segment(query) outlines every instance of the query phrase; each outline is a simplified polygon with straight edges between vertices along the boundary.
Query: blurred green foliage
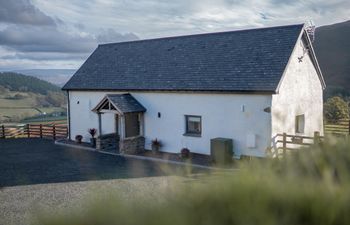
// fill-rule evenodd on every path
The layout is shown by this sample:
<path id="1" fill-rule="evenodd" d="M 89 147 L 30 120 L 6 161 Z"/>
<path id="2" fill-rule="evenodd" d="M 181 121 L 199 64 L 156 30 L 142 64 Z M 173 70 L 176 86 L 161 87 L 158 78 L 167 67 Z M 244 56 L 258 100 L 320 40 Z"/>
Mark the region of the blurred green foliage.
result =
<path id="1" fill-rule="evenodd" d="M 255 225 L 284 225 L 313 224 L 317 225 L 336 224 L 350 224 L 350 144 L 348 140 L 338 141 L 331 139 L 326 139 L 323 144 L 291 153 L 285 159 L 273 159 L 246 161 L 239 164 L 239 170 L 218 172 L 210 175 L 204 175 L 184 184 L 180 182 L 175 192 L 158 195 L 165 201 L 144 201 L 140 198 L 130 200 L 123 200 L 116 195 L 110 195 L 103 199 L 90 202 L 82 212 L 72 212 L 62 215 L 39 215 L 38 224 L 53 225 L 98 225 L 112 224 L 131 225 L 156 225 L 160 224 L 173 225 L 218 224 Z"/>

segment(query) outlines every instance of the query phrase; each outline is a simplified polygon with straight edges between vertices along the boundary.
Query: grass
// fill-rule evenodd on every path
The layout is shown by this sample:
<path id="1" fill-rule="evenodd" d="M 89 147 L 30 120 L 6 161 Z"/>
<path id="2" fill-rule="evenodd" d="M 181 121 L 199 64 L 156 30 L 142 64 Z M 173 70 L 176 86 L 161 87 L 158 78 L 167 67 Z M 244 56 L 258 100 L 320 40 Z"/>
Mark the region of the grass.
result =
<path id="1" fill-rule="evenodd" d="M 23 123 L 38 124 L 53 124 L 51 123 L 60 124 L 67 124 L 67 117 L 59 116 L 61 117 L 51 117 L 40 119 L 32 119 L 20 121 Z"/>
<path id="2" fill-rule="evenodd" d="M 6 121 L 9 119 L 15 119 L 15 121 L 19 121 L 23 118 L 32 117 L 37 115 L 41 112 L 51 113 L 54 112 L 61 112 L 65 111 L 65 109 L 61 107 L 36 107 L 37 103 L 34 97 L 29 96 L 25 98 L 21 99 L 5 99 L 5 95 L 0 95 L 0 121 Z M 12 92 L 15 94 L 18 92 Z"/>
<path id="3" fill-rule="evenodd" d="M 309 149 L 304 149 L 290 155 L 284 159 L 275 159 L 243 162 L 239 164 L 240 172 L 230 171 L 208 176 L 204 176 L 189 183 L 180 183 L 166 194 L 159 193 L 159 198 L 164 200 L 163 202 L 155 201 L 144 201 L 142 197 L 124 200 L 119 194 L 110 190 L 104 199 L 91 200 L 86 203 L 83 211 L 72 211 L 61 214 L 38 214 L 38 219 L 35 224 L 55 225 L 64 224 L 68 225 L 113 224 L 134 225 L 138 224 L 151 225 L 165 224 L 170 225 L 214 224 L 259 225 L 278 225 L 315 224 L 319 225 L 338 224 L 350 224 L 350 218 L 350 158 L 350 142 L 346 140 L 340 142 L 334 139 L 328 139 L 322 145 L 314 146 Z"/>

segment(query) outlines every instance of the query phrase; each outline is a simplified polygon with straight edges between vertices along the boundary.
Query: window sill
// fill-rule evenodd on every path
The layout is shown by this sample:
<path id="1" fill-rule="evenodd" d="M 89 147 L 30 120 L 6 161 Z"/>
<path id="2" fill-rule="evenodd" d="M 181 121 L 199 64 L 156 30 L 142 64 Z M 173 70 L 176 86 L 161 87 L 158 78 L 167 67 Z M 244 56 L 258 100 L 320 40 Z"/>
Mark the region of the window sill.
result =
<path id="1" fill-rule="evenodd" d="M 201 134 L 189 133 L 184 133 L 183 136 L 196 137 L 201 137 Z"/>

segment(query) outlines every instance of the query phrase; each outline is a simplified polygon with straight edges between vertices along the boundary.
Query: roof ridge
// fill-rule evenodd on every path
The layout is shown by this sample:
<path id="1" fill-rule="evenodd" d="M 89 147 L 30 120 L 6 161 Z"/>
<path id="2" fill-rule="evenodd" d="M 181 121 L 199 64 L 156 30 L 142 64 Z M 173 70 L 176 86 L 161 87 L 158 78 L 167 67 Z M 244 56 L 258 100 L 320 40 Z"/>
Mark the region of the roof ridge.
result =
<path id="1" fill-rule="evenodd" d="M 215 32 L 201 33 L 184 35 L 172 36 L 155 38 L 143 39 L 130 41 L 114 42 L 110 43 L 98 44 L 98 47 L 102 46 L 113 45 L 125 44 L 132 43 L 145 42 L 150 41 L 154 41 L 170 39 L 184 38 L 191 37 L 201 36 L 214 35 L 218 35 L 222 34 L 248 32 L 259 30 L 264 30 L 275 29 L 291 27 L 303 26 L 306 24 L 304 23 L 300 23 L 298 24 L 282 25 L 278 26 L 266 27 L 259 27 L 255 28 L 243 29 L 227 31 Z"/>

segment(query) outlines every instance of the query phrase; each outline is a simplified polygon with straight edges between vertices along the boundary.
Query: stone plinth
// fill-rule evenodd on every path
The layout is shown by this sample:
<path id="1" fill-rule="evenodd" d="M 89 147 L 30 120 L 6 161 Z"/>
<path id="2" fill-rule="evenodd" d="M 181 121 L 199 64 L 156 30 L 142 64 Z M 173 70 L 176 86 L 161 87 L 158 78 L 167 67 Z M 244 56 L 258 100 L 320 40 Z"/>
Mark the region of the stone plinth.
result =
<path id="1" fill-rule="evenodd" d="M 119 135 L 113 133 L 111 134 L 106 134 L 98 136 L 98 137 L 96 140 L 96 149 L 103 151 L 109 151 L 118 152 L 119 148 Z"/>
<path id="2" fill-rule="evenodd" d="M 125 154 L 137 154 L 143 152 L 144 152 L 145 140 L 145 138 L 141 136 L 137 136 L 137 137 L 126 138 L 126 139 L 120 141 L 120 153 Z"/>

